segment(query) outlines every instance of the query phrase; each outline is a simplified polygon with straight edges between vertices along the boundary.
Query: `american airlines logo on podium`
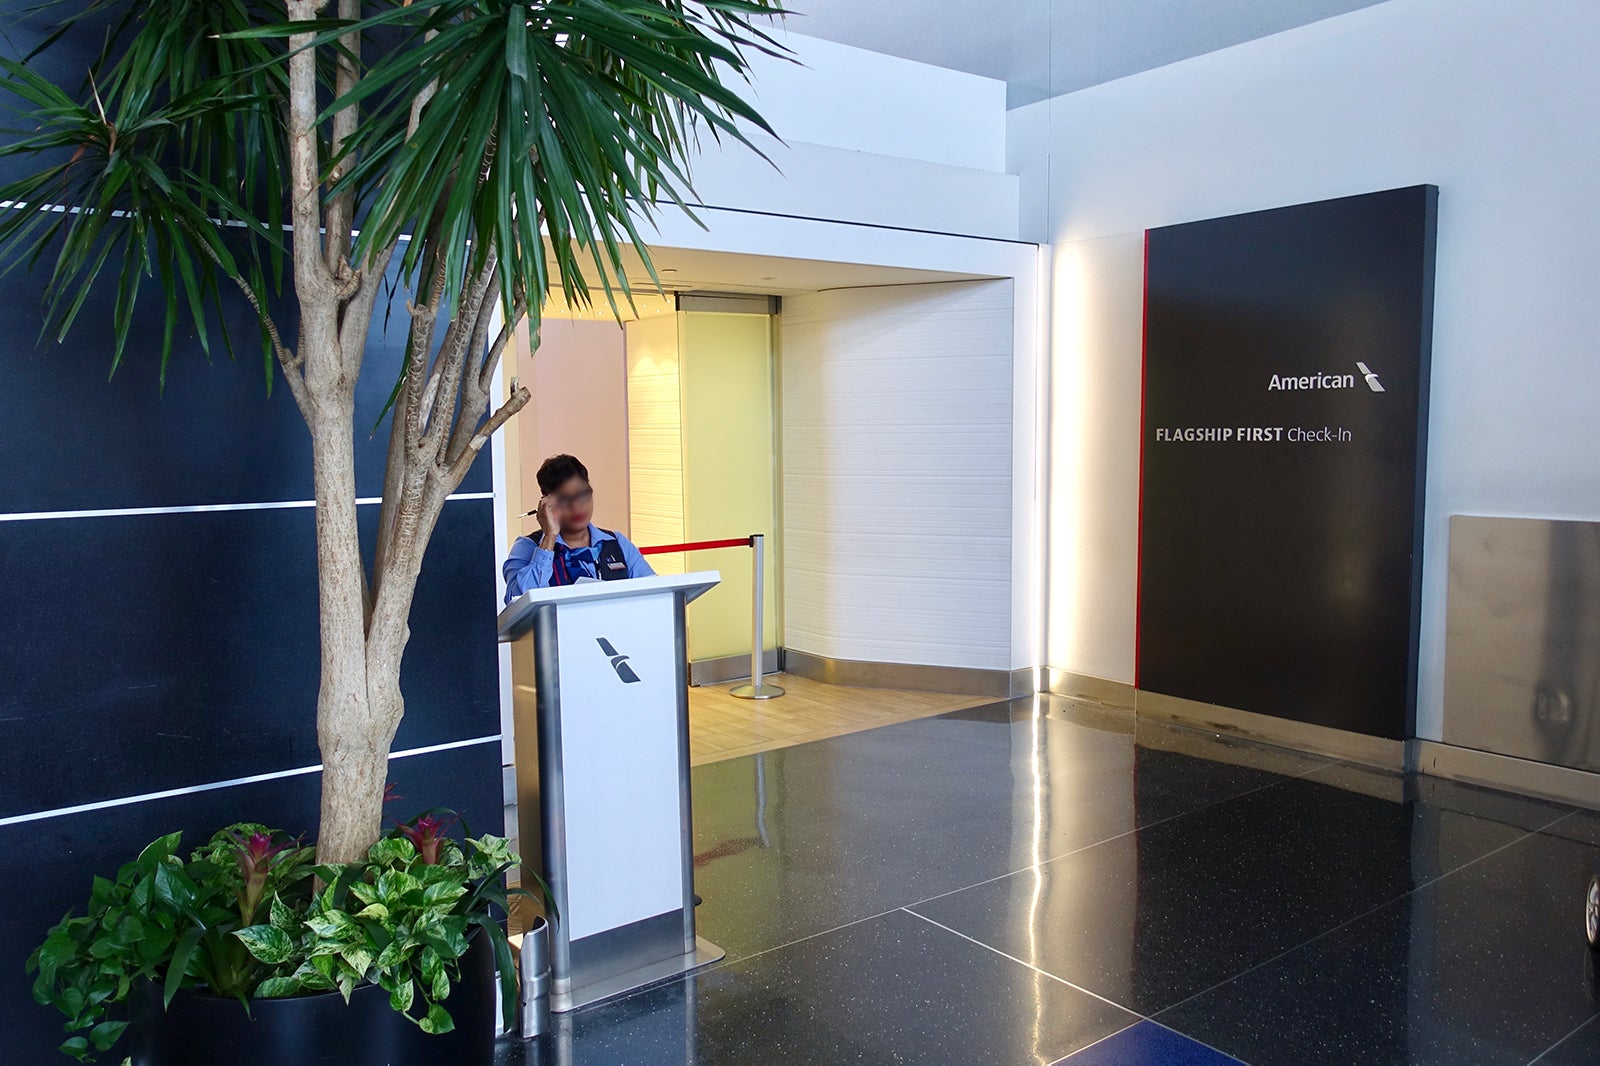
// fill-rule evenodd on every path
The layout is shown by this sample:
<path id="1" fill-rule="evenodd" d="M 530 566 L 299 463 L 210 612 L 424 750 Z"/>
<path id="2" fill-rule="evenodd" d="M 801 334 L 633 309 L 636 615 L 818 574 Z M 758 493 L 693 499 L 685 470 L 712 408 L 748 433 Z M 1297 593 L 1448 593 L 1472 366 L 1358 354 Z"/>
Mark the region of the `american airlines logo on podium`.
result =
<path id="1" fill-rule="evenodd" d="M 637 683 L 641 680 L 634 671 L 627 663 L 629 656 L 618 653 L 615 648 L 606 637 L 597 638 L 597 643 L 605 655 L 609 657 L 612 666 L 620 680 L 625 684 Z"/>

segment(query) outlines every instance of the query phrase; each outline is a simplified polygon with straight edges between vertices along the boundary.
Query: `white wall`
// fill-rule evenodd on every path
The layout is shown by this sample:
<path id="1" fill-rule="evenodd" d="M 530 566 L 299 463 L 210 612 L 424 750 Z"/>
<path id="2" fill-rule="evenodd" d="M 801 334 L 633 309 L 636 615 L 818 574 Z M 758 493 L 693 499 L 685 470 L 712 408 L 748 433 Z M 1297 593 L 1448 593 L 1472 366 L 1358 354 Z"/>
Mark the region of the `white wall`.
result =
<path id="1" fill-rule="evenodd" d="M 1012 666 L 1013 552 L 1013 283 L 1003 280 L 841 290 L 786 298 L 782 316 L 781 355 L 785 645 L 797 650 L 840 659 L 1006 670 Z"/>
<path id="2" fill-rule="evenodd" d="M 783 30 L 774 36 L 793 52 L 794 62 L 751 52 L 751 102 L 782 139 L 978 170 L 1004 171 L 1006 144 L 1006 82 Z"/>
<path id="3" fill-rule="evenodd" d="M 690 176 L 699 201 L 714 208 L 1014 239 L 1018 228 L 1018 178 L 1006 170 L 1005 83 L 793 33 L 779 32 L 778 39 L 791 48 L 798 63 L 751 53 L 751 84 L 732 79 L 777 134 L 778 140 L 751 127 L 746 131 L 767 160 L 725 135 L 720 143 L 702 132 L 699 152 L 691 161 Z"/>
<path id="4" fill-rule="evenodd" d="M 1143 303 L 1144 235 L 1130 234 L 1061 244 L 1054 249 L 1049 438 L 1048 620 L 1045 663 L 1080 674 L 1131 683 L 1135 666 Z"/>
<path id="5" fill-rule="evenodd" d="M 1011 120 L 1014 137 L 1047 128 L 1048 227 L 1056 242 L 1137 232 L 1150 227 L 1421 183 L 1441 188 L 1425 549 L 1419 735 L 1441 737 L 1447 525 L 1452 512 L 1600 519 L 1600 361 L 1594 348 L 1600 332 L 1600 211 L 1596 210 L 1595 175 L 1600 172 L 1599 4 L 1587 0 L 1391 0 L 1370 8 L 1035 105 Z M 1126 582 L 1093 590 L 1109 610 L 1124 610 Z M 1016 145 L 1013 159 L 1031 158 L 1027 145 Z M 1092 617 L 1099 607 L 1073 608 Z"/>

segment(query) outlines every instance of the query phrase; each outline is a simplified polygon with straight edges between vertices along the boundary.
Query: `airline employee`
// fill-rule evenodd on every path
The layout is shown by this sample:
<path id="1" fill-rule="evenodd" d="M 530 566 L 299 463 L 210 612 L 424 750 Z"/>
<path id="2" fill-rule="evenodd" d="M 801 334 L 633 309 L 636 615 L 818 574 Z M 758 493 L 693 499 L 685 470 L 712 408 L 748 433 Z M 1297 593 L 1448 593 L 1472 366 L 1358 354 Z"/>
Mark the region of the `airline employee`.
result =
<path id="1" fill-rule="evenodd" d="M 628 538 L 592 525 L 593 493 L 586 468 L 576 457 L 563 454 L 545 460 L 536 476 L 542 496 L 537 510 L 540 532 L 536 538 L 518 537 L 502 569 L 506 582 L 506 604 L 529 589 L 561 586 L 574 583 L 580 579 L 611 580 L 651 576 L 655 573 Z"/>

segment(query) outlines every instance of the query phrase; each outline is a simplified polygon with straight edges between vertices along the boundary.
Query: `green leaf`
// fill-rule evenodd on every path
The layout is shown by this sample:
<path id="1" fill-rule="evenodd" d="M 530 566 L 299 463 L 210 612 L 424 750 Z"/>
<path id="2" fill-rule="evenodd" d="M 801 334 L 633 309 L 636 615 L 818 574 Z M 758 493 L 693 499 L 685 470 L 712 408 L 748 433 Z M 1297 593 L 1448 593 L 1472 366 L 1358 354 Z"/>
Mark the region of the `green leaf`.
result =
<path id="1" fill-rule="evenodd" d="M 432 998 L 436 1000 L 442 1000 L 449 997 L 451 986 L 448 969 L 442 967 L 434 976 L 431 982 L 430 991 Z"/>
<path id="2" fill-rule="evenodd" d="M 272 897 L 269 912 L 269 922 L 271 926 L 288 934 L 296 933 L 300 926 L 300 921 L 296 914 L 276 895 Z"/>
<path id="3" fill-rule="evenodd" d="M 512 851 L 508 840 L 502 837 L 486 836 L 466 841 L 474 852 L 473 858 L 483 865 L 491 868 L 512 866 L 520 862 L 519 857 Z"/>
<path id="4" fill-rule="evenodd" d="M 380 865 L 408 865 L 416 860 L 417 852 L 411 841 L 403 837 L 383 837 L 372 845 L 368 853 L 369 862 Z"/>
<path id="5" fill-rule="evenodd" d="M 458 882 L 448 881 L 442 881 L 426 885 L 423 901 L 426 906 L 433 907 L 451 903 L 466 893 L 466 887 Z"/>
<path id="6" fill-rule="evenodd" d="M 420 970 L 424 980 L 431 984 L 435 978 L 444 968 L 444 962 L 440 955 L 431 947 L 425 947 L 422 952 L 420 958 Z"/>
<path id="7" fill-rule="evenodd" d="M 91 1031 L 88 1038 L 96 1050 L 103 1051 L 108 1050 L 117 1040 L 128 1026 L 128 1021 L 107 1021 L 97 1024 Z"/>
<path id="8" fill-rule="evenodd" d="M 454 1022 L 447 1010 L 441 1005 L 433 1002 L 429 1007 L 427 1014 L 419 1023 L 423 1031 L 432 1034 L 440 1034 L 449 1032 L 454 1029 Z"/>
<path id="9" fill-rule="evenodd" d="M 250 954 L 260 961 L 272 965 L 282 964 L 288 960 L 293 949 L 293 945 L 289 937 L 281 930 L 268 925 L 257 925 L 235 931 L 233 935 L 243 941 Z"/>
<path id="10" fill-rule="evenodd" d="M 308 992 L 328 991 L 333 987 L 331 979 L 323 974 L 315 964 L 316 960 L 310 960 L 301 963 L 289 978 L 300 983 L 302 990 Z"/>
<path id="11" fill-rule="evenodd" d="M 84 991 L 77 987 L 68 987 L 61 992 L 60 1003 L 61 1010 L 70 1016 L 75 1016 L 82 1010 L 86 1000 Z"/>
<path id="12" fill-rule="evenodd" d="M 373 952 L 363 945 L 353 945 L 342 950 L 339 955 L 351 969 L 364 977 L 374 960 Z"/>
<path id="13" fill-rule="evenodd" d="M 116 885 L 102 876 L 94 875 L 92 882 L 92 888 L 90 900 L 90 909 L 109 906 L 119 893 Z"/>
<path id="14" fill-rule="evenodd" d="M 355 882 L 350 887 L 350 893 L 363 903 L 370 905 L 375 903 L 378 898 L 378 891 L 376 886 L 361 882 Z"/>
<path id="15" fill-rule="evenodd" d="M 175 832 L 159 838 L 147 845 L 136 859 L 136 863 L 147 872 L 152 872 L 174 853 L 181 840 L 181 832 Z"/>
<path id="16" fill-rule="evenodd" d="M 82 1061 L 87 1061 L 89 1049 L 89 1042 L 87 1038 L 82 1036 L 76 1036 L 66 1040 L 59 1046 L 59 1050 Z"/>
<path id="17" fill-rule="evenodd" d="M 325 915 L 308 919 L 305 924 L 317 937 L 327 940 L 345 940 L 360 934 L 360 929 L 348 914 L 337 910 L 327 912 Z"/>
<path id="18" fill-rule="evenodd" d="M 485 935 L 489 936 L 496 960 L 497 976 L 501 984 L 502 1026 L 509 1032 L 515 1025 L 518 994 L 518 974 L 505 931 L 498 922 L 488 919 L 475 921 Z"/>
<path id="19" fill-rule="evenodd" d="M 164 862 L 154 871 L 154 890 L 155 898 L 175 910 L 182 911 L 194 902 L 196 889 L 192 881 L 176 866 Z M 174 833 L 174 847 L 176 842 Z"/>
<path id="20" fill-rule="evenodd" d="M 91 958 L 102 960 L 110 959 L 123 953 L 123 946 L 117 943 L 113 937 L 107 936 L 97 938 L 90 943 L 88 953 Z"/>
<path id="21" fill-rule="evenodd" d="M 429 921 L 419 927 L 418 931 L 425 941 L 439 952 L 442 957 L 448 960 L 458 959 L 465 953 L 467 945 L 465 934 L 466 918 L 452 917 L 447 919 Z"/>
<path id="22" fill-rule="evenodd" d="M 401 941 L 397 939 L 382 949 L 375 961 L 375 965 L 381 970 L 391 970 L 400 965 L 412 953 L 412 949 Z"/>
<path id="23" fill-rule="evenodd" d="M 301 993 L 304 988 L 303 980 L 292 975 L 288 976 L 266 978 L 258 985 L 253 994 L 256 998 L 272 998 L 293 996 Z"/>
<path id="24" fill-rule="evenodd" d="M 42 979 L 49 980 L 60 967 L 70 964 L 77 957 L 78 947 L 76 942 L 69 931 L 61 926 L 57 926 L 50 932 L 45 941 L 30 959 L 28 965 L 29 970 L 37 968 Z"/>
<path id="25" fill-rule="evenodd" d="M 117 924 L 113 937 L 116 943 L 123 946 L 128 946 L 136 943 L 144 934 L 144 924 L 136 915 L 130 914 L 122 918 Z"/>
<path id="26" fill-rule="evenodd" d="M 505 51 L 506 67 L 513 77 L 525 83 L 529 77 L 529 70 L 527 50 L 527 30 L 528 12 L 519 4 L 510 4 L 508 7 Z"/>
<path id="27" fill-rule="evenodd" d="M 414 982 L 407 978 L 402 980 L 391 990 L 390 999 L 391 1008 L 401 1013 L 407 1011 L 411 1008 L 414 998 Z"/>
<path id="28" fill-rule="evenodd" d="M 203 926 L 190 926 L 178 941 L 168 965 L 163 992 L 164 1006 L 170 1006 L 172 999 L 184 980 L 188 966 L 196 948 L 206 931 Z"/>
<path id="29" fill-rule="evenodd" d="M 401 870 L 388 870 L 378 876 L 377 885 L 380 900 L 392 907 L 398 902 L 403 901 L 407 894 L 419 891 L 422 887 L 423 883 L 418 877 Z"/>

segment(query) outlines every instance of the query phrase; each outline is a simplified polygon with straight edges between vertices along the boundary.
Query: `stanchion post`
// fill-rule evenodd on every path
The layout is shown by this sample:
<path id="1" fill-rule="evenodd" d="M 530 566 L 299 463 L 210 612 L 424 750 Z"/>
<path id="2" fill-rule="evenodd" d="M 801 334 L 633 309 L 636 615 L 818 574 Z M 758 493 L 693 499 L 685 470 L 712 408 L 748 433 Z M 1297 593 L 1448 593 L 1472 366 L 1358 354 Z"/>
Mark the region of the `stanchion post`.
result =
<path id="1" fill-rule="evenodd" d="M 757 533 L 750 537 L 753 561 L 753 615 L 751 665 L 751 679 L 749 684 L 737 686 L 730 690 L 730 694 L 738 698 L 757 699 L 769 699 L 784 695 L 784 689 L 779 686 L 764 683 L 764 535 Z"/>

